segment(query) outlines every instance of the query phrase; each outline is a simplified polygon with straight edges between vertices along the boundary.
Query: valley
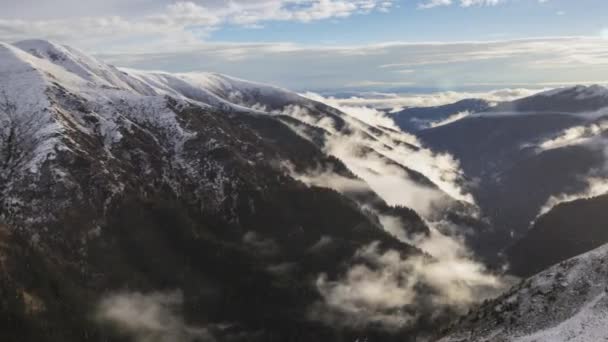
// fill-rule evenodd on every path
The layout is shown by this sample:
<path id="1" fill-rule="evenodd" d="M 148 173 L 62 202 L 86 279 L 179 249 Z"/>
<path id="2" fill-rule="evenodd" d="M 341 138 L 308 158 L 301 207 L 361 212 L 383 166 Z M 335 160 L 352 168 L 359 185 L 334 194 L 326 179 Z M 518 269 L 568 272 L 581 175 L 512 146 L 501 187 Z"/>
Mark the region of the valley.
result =
<path id="1" fill-rule="evenodd" d="M 594 85 L 559 88 L 508 101 L 469 99 L 434 107 L 411 107 L 387 113 L 374 109 L 334 105 L 325 99 L 215 73 L 171 73 L 115 67 L 72 47 L 42 39 L 0 44 L 0 315 L 1 341 L 320 341 L 551 341 L 556 334 L 571 334 L 577 342 L 606 336 L 600 325 L 606 314 L 605 214 L 608 87 Z M 581 334 L 581 326 L 594 327 Z M 545 315 L 556 304 L 560 309 Z"/>

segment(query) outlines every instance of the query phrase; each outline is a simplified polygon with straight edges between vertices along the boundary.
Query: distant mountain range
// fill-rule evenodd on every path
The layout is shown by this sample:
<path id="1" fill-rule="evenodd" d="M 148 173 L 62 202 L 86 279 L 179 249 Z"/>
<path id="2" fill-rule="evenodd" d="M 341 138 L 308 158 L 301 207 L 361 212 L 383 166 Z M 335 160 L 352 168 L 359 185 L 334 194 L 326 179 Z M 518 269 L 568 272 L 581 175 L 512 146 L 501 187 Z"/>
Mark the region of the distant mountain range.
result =
<path id="1" fill-rule="evenodd" d="M 405 131 L 415 132 L 429 128 L 436 127 L 441 125 L 451 123 L 450 119 L 455 121 L 473 113 L 485 111 L 491 108 L 491 103 L 485 100 L 477 99 L 466 99 L 450 104 L 433 107 L 414 107 L 404 109 L 391 115 L 398 126 Z"/>
<path id="2" fill-rule="evenodd" d="M 504 248 L 519 238 L 526 235 L 538 215 L 543 214 L 563 196 L 562 202 L 579 197 L 588 197 L 592 187 L 601 189 L 592 196 L 602 195 L 601 187 L 607 175 L 605 167 L 604 138 L 608 111 L 602 109 L 608 96 L 608 90 L 601 86 L 578 86 L 545 92 L 526 98 L 507 103 L 499 103 L 482 112 L 469 115 L 447 124 L 421 130 L 416 133 L 422 141 L 433 150 L 450 153 L 458 160 L 471 185 L 468 189 L 474 196 L 483 213 L 489 217 L 494 227 L 494 233 L 481 239 L 492 245 L 490 251 Z M 517 273 L 529 275 L 550 265 L 534 258 L 523 263 L 530 266 L 530 270 L 523 270 L 519 266 Z M 601 239 L 581 252 L 589 250 L 608 240 Z M 569 106 L 559 107 L 556 103 L 567 102 L 568 97 L 572 99 Z M 577 255 L 567 253 L 563 250 L 561 260 Z M 576 228 L 581 231 L 590 228 L 586 226 Z M 448 111 L 442 117 L 449 117 Z M 550 238 L 560 239 L 559 235 Z M 535 250 L 528 245 L 526 249 Z M 540 264 L 532 266 L 536 261 Z"/>

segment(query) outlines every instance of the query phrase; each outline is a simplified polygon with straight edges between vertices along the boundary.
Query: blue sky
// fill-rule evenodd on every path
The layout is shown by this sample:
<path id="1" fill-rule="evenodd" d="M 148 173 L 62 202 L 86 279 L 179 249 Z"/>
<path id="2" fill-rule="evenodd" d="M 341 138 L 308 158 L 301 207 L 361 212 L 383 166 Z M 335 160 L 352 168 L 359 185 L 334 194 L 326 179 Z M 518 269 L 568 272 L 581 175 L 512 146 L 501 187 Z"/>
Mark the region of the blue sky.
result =
<path id="1" fill-rule="evenodd" d="M 211 35 L 210 40 L 238 42 L 249 41 L 283 42 L 288 41 L 306 44 L 365 44 L 392 41 L 422 42 L 433 41 L 489 40 L 557 36 L 587 36 L 598 35 L 604 27 L 608 26 L 608 0 L 552 0 L 541 3 L 534 0 L 509 1 L 493 6 L 483 6 L 463 7 L 455 5 L 421 10 L 418 6 L 421 2 L 403 0 L 396 2 L 393 8 L 386 12 L 374 12 L 367 15 L 355 15 L 347 18 L 319 21 L 310 23 L 288 22 L 268 22 L 258 29 L 234 25 L 227 25 Z"/>
<path id="2" fill-rule="evenodd" d="M 448 90 L 557 86 L 579 83 L 603 83 L 608 80 L 608 1 L 604 0 L 196 0 L 189 1 L 171 0 L 0 0 L 0 41 L 10 42 L 25 39 L 42 38 L 77 47 L 118 66 L 179 72 L 213 71 L 299 90 L 353 90 L 401 91 Z"/>

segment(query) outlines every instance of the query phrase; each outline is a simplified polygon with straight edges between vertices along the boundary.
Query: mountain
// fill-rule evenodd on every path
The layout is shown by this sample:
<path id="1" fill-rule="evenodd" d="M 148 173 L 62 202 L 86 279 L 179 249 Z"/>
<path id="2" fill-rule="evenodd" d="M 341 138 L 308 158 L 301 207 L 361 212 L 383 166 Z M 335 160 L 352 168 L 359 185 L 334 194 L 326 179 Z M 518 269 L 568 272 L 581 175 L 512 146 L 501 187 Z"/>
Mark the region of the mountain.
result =
<path id="1" fill-rule="evenodd" d="M 454 103 L 440 106 L 430 107 L 417 107 L 407 108 L 401 111 L 390 114 L 398 127 L 405 131 L 414 132 L 428 128 L 444 125 L 462 118 L 473 113 L 486 111 L 491 107 L 491 103 L 485 100 L 479 99 L 466 99 Z"/>
<path id="2" fill-rule="evenodd" d="M 604 111 L 605 87 L 569 87 L 506 103 L 493 104 L 480 100 L 465 100 L 449 106 L 409 109 L 395 115 L 396 124 L 343 111 L 283 89 L 213 73 L 176 74 L 116 68 L 73 48 L 46 41 L 32 40 L 0 45 L 0 317 L 0 341 L 409 341 L 426 340 L 473 307 L 470 313 L 446 331 L 444 341 L 521 340 L 550 340 L 561 333 L 580 341 L 606 337 L 598 322 L 605 316 L 604 302 L 606 246 L 568 261 L 563 261 L 608 242 L 604 230 L 607 118 Z M 503 254 L 519 277 L 543 271 L 500 296 L 512 281 L 502 274 Z"/>
<path id="3" fill-rule="evenodd" d="M 597 249 L 577 257 L 562 262 L 524 281 L 497 299 L 486 302 L 452 325 L 441 342 L 453 342 L 502 341 L 523 342 L 600 341 L 608 338 L 608 330 L 605 323 L 608 315 L 608 244 Z"/>
<path id="4" fill-rule="evenodd" d="M 596 248 L 608 242 L 608 215 L 606 211 L 608 204 L 608 195 L 591 198 L 586 198 L 559 204 L 537 219 L 526 234 L 507 250 L 509 257 L 512 272 L 518 275 L 528 276 L 544 269 L 551 265 Z M 541 245 L 546 247 L 542 249 L 536 248 Z"/>
<path id="5" fill-rule="evenodd" d="M 488 216 L 494 228 L 490 234 L 482 238 L 484 242 L 493 246 L 493 250 L 500 250 L 510 245 L 513 241 L 526 234 L 531 224 L 551 199 L 584 193 L 589 187 L 589 178 L 605 178 L 605 163 L 604 142 L 606 117 L 603 109 L 606 90 L 603 86 L 578 86 L 542 93 L 508 103 L 498 104 L 484 112 L 473 114 L 452 123 L 419 131 L 417 135 L 423 143 L 435 151 L 448 153 L 454 156 L 459 162 L 464 174 L 471 180 L 469 189 L 484 214 Z M 573 106 L 560 105 L 569 101 Z"/>
<path id="6" fill-rule="evenodd" d="M 577 86 L 561 88 L 547 91 L 528 97 L 514 101 L 501 103 L 494 107 L 491 111 L 500 112 L 546 112 L 569 113 L 576 113 L 591 112 L 599 110 L 608 106 L 608 88 L 601 85 L 592 85 L 588 86 L 582 85 Z"/>
<path id="7" fill-rule="evenodd" d="M 463 176 L 447 155 L 438 155 L 420 145 L 415 137 L 390 128 L 371 125 L 336 109 L 278 88 L 211 73 L 175 74 L 118 69 L 72 48 L 46 41 L 34 40 L 0 45 L 0 314 L 1 341 L 124 341 L 128 340 L 233 341 L 327 341 L 369 339 L 385 341 L 416 339 L 459 312 L 453 304 L 435 304 L 431 298 L 446 295 L 432 277 L 419 277 L 415 272 L 439 264 L 440 256 L 425 248 L 431 238 L 443 237 L 438 228 L 458 221 L 476 225 L 476 209 L 459 186 Z M 361 273 L 386 281 L 398 291 L 417 294 L 406 301 L 385 301 L 369 293 L 342 292 L 343 287 L 379 288 Z M 386 258 L 408 260 L 396 279 L 385 263 Z M 497 286 L 492 277 L 484 286 Z M 456 276 L 454 284 L 464 283 Z"/>

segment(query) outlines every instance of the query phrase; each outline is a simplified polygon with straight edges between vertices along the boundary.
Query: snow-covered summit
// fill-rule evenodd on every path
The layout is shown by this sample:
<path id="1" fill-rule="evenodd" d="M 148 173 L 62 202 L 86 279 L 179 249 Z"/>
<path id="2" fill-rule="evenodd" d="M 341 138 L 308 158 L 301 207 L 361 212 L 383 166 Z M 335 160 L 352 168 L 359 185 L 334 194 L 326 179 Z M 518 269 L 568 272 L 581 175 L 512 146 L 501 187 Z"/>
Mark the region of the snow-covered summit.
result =
<path id="1" fill-rule="evenodd" d="M 113 68 L 101 63 L 74 49 L 48 41 L 42 40 L 24 40 L 13 45 L 32 55 L 61 67 L 67 71 L 76 75 L 88 81 L 110 85 L 114 85 L 120 82 Z"/>
<path id="2" fill-rule="evenodd" d="M 281 109 L 289 104 L 308 102 L 295 93 L 276 87 L 243 80 L 215 73 L 198 72 L 194 73 L 171 73 L 152 71 L 143 71 L 118 68 L 104 63 L 76 49 L 45 40 L 26 40 L 11 44 L 2 44 L 7 49 L 13 52 L 16 58 L 33 69 L 40 71 L 48 83 L 58 83 L 75 92 L 84 92 L 90 95 L 98 94 L 102 98 L 118 92 L 126 92 L 143 96 L 168 96 L 195 101 L 204 105 L 231 107 L 237 109 L 258 107 L 259 102 L 264 102 L 273 110 Z M 0 70 L 6 68 L 8 72 L 15 69 L 0 60 Z"/>

